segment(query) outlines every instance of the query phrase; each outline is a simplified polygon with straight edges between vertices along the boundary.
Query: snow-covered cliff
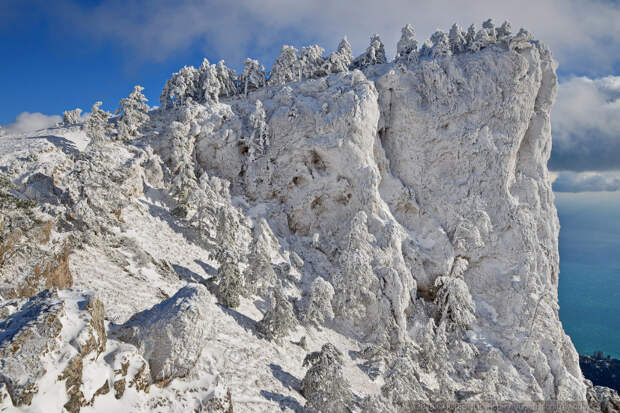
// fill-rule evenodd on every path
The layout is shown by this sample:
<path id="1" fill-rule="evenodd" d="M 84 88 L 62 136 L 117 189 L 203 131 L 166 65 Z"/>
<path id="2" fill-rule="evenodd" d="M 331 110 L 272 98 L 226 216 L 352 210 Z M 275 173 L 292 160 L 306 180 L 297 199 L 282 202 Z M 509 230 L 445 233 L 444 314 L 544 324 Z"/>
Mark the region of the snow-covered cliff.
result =
<path id="1" fill-rule="evenodd" d="M 480 412 L 496 401 L 508 409 L 535 402 L 562 403 L 564 411 L 585 409 L 587 391 L 575 349 L 558 319 L 558 222 L 546 164 L 551 150 L 550 111 L 558 84 L 551 52 L 522 29 L 516 36 L 487 20 L 480 31 L 437 33 L 418 50 L 411 25 L 404 28 L 395 61 L 387 62 L 380 38 L 373 36 L 368 50 L 355 60 L 345 39 L 328 58 L 317 45 L 301 50 L 285 46 L 268 79 L 259 63 L 248 59 L 239 78 L 222 64 L 182 68 L 165 86 L 159 109 L 147 111 L 139 88 L 121 102 L 122 114 L 112 117 L 96 107 L 84 126 L 78 113 L 66 112 L 65 125 L 31 134 L 0 136 L 1 205 L 0 282 L 0 405 L 27 411 L 134 411 L 303 411 L 438 411 L 441 402 L 456 403 Z"/>

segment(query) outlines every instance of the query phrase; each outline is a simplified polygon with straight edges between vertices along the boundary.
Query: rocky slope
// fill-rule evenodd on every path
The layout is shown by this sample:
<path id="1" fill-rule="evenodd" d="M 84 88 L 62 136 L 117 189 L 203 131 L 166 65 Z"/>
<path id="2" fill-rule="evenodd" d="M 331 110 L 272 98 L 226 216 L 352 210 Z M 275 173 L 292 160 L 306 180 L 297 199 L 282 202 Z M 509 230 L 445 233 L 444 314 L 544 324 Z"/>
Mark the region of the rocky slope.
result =
<path id="1" fill-rule="evenodd" d="M 501 403 L 505 411 L 549 404 L 568 412 L 602 408 L 601 395 L 583 380 L 576 351 L 558 319 L 558 222 L 546 164 L 551 150 L 550 111 L 558 84 L 550 51 L 524 31 L 512 36 L 507 25 L 497 28 L 487 21 L 480 32 L 437 34 L 418 51 L 410 25 L 404 28 L 396 61 L 387 63 L 377 36 L 365 54 L 352 61 L 345 42 L 326 59 L 317 46 L 303 49 L 299 57 L 285 47 L 268 80 L 256 61 L 249 60 L 239 79 L 221 64 L 182 69 L 166 84 L 159 109 L 145 111 L 137 88 L 122 104 L 123 115 L 111 117 L 95 107 L 87 123 L 69 113 L 63 126 L 30 134 L 0 136 L 1 208 L 0 277 L 0 406 L 21 411 L 304 411 L 318 411 L 302 384 L 308 360 L 337 360 L 347 384 L 337 398 L 353 411 L 435 411 L 455 403 L 479 412 Z"/>

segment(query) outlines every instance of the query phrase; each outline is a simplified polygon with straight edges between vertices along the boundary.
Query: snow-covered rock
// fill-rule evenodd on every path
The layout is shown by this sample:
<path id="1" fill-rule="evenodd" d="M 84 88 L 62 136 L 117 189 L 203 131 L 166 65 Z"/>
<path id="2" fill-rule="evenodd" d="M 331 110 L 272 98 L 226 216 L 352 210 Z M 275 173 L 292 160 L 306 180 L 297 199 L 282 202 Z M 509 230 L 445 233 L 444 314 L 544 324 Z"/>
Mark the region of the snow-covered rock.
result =
<path id="1" fill-rule="evenodd" d="M 162 382 L 173 378 L 186 376 L 195 364 L 201 353 L 210 328 L 208 304 L 214 300 L 205 287 L 199 284 L 191 284 L 182 288 L 173 296 L 148 310 L 143 311 L 134 315 L 126 322 L 115 329 L 113 333 L 120 340 L 135 345 L 149 364 L 152 380 L 156 382 Z"/>
<path id="2" fill-rule="evenodd" d="M 327 58 L 319 46 L 305 47 L 299 57 L 293 47 L 285 47 L 269 78 L 259 61 L 248 59 L 239 78 L 223 64 L 183 68 L 165 84 L 160 107 L 142 115 L 129 141 L 117 141 L 120 119 L 98 109 L 82 129 L 72 124 L 27 135 L 6 135 L 0 141 L 0 177 L 9 189 L 0 188 L 0 237 L 1 308 L 50 307 L 31 316 L 33 363 L 52 353 L 45 367 L 24 371 L 17 356 L 7 353 L 2 360 L 5 380 L 0 392 L 6 407 L 30 402 L 34 412 L 45 403 L 91 411 L 225 411 L 301 411 L 305 402 L 299 392 L 306 354 L 332 344 L 354 397 L 345 404 L 364 411 L 409 411 L 438 403 L 527 402 L 566 402 L 581 409 L 594 393 L 586 389 L 575 349 L 558 319 L 558 220 L 546 164 L 551 149 L 550 111 L 558 84 L 551 52 L 523 29 L 513 36 L 508 23 L 498 27 L 488 20 L 481 29 L 438 31 L 418 49 L 413 26 L 404 27 L 395 62 L 387 62 L 382 41 L 374 35 L 365 54 L 354 60 L 346 40 Z M 68 348 L 58 336 L 69 325 L 62 320 L 102 319 L 97 328 L 79 324 L 102 342 L 83 356 L 83 369 L 43 347 Z M 58 376 L 66 369 L 70 392 L 50 403 Z M 20 311 L 2 310 L 0 325 L 6 330 Z M 79 307 L 87 292 L 96 296 L 103 306 Z M 279 340 L 265 340 L 259 331 L 278 331 Z M 7 350 L 18 336 L 1 333 Z M 277 318 L 286 321 L 280 329 L 264 328 Z M 73 287 L 56 293 L 41 289 Z"/>

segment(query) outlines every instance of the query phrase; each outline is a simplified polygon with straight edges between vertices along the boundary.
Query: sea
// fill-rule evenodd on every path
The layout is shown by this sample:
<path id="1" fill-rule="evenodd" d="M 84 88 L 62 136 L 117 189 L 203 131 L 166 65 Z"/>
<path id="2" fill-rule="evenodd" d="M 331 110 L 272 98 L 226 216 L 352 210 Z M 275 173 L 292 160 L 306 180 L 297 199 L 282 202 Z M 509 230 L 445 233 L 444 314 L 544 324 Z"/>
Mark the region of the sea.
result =
<path id="1" fill-rule="evenodd" d="M 559 239 L 560 264 L 559 287 L 560 318 L 566 332 L 571 338 L 579 353 L 591 355 L 597 349 L 614 358 L 620 359 L 620 192 L 589 193 L 555 193 L 561 228 Z"/>

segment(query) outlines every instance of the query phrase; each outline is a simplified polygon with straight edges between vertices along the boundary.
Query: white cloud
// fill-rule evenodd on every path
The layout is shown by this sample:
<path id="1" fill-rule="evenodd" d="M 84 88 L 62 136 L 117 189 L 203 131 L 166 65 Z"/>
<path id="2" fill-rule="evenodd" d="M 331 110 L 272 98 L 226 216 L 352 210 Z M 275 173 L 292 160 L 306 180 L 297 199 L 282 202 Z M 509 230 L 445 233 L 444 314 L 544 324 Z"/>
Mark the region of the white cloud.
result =
<path id="1" fill-rule="evenodd" d="M 57 115 L 46 115 L 39 113 L 21 112 L 16 118 L 14 122 L 4 126 L 3 129 L 6 133 L 18 133 L 29 132 L 52 127 L 63 119 Z"/>
<path id="2" fill-rule="evenodd" d="M 557 99 L 551 116 L 553 141 L 553 149 L 550 161 L 550 168 L 557 170 L 585 171 L 590 170 L 620 170 L 620 76 L 610 76 L 605 78 L 591 79 L 584 77 L 573 78 L 566 82 L 560 84 Z"/>
<path id="3" fill-rule="evenodd" d="M 591 192 L 616 191 L 620 191 L 620 172 L 607 172 L 603 173 L 595 172 L 583 172 L 579 173 L 568 171 L 557 173 L 557 178 L 553 180 L 553 189 L 557 192 Z"/>
<path id="4" fill-rule="evenodd" d="M 110 0 L 90 9 L 79 7 L 77 0 L 65 0 L 62 7 L 60 1 L 53 4 L 58 18 L 66 18 L 94 36 L 113 37 L 146 59 L 163 60 L 197 42 L 207 45 L 235 65 L 250 49 L 269 57 L 277 53 L 282 42 L 318 42 L 327 49 L 334 48 L 343 35 L 347 34 L 357 52 L 361 52 L 367 46 L 369 35 L 376 32 L 382 36 L 389 52 L 394 53 L 401 27 L 407 23 L 413 24 L 422 43 L 438 27 L 447 31 L 454 21 L 466 27 L 473 22 L 479 25 L 490 16 L 500 22 L 509 18 L 515 28 L 524 27 L 533 32 L 535 36 L 549 45 L 561 64 L 581 73 L 595 74 L 608 73 L 620 60 L 620 6 L 612 0 L 523 0 L 516 2 L 499 2 L 495 0 L 475 0 L 464 2 L 449 0 L 390 0 L 386 1 L 366 0 L 349 1 L 319 0 L 174 0 L 138 0 L 130 2 L 122 0 Z"/>

